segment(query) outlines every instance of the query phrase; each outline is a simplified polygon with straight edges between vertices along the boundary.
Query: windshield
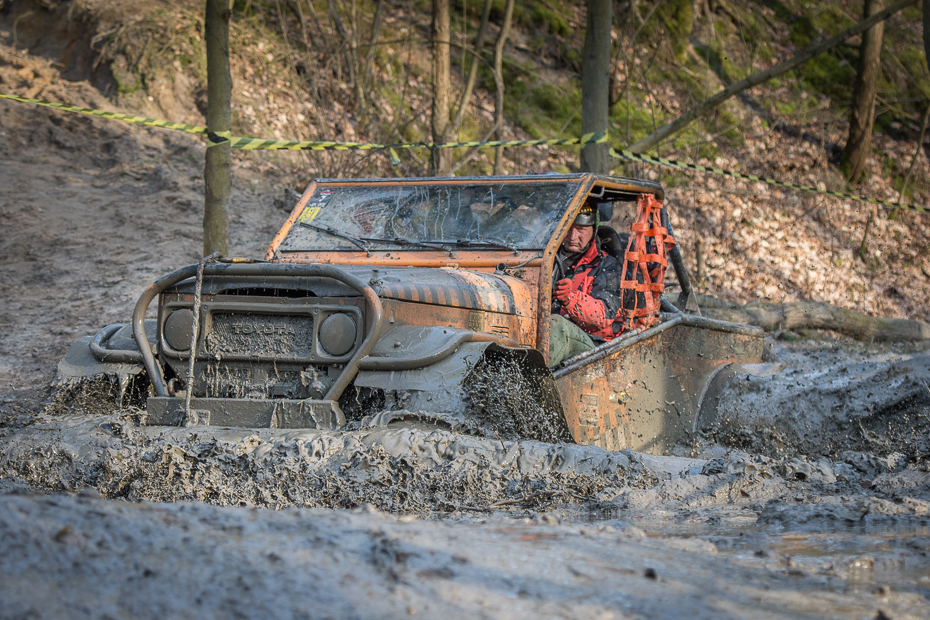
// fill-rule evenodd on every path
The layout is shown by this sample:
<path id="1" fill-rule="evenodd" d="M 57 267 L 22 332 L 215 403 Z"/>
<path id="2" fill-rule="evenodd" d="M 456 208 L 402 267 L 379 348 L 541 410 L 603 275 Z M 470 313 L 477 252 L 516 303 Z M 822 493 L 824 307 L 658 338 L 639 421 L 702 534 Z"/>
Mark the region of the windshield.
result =
<path id="1" fill-rule="evenodd" d="M 550 183 L 459 185 L 378 185 L 347 187 L 318 187 L 308 201 L 278 251 L 375 250 L 402 247 L 406 250 L 428 250 L 462 248 L 539 250 L 545 248 L 557 224 L 579 186 L 579 182 L 554 182 Z"/>

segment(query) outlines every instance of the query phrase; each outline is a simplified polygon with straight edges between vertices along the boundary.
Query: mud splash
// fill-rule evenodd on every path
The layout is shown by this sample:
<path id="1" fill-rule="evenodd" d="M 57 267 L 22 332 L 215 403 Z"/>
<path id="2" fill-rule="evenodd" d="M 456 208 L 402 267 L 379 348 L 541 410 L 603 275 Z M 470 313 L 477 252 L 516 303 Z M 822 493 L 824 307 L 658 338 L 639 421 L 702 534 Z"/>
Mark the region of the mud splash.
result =
<path id="1" fill-rule="evenodd" d="M 859 468 L 874 469 L 890 462 L 925 462 L 930 450 L 930 353 L 890 349 L 875 355 L 864 354 L 852 348 L 835 346 L 780 348 L 777 353 L 788 366 L 783 372 L 767 377 L 737 377 L 719 396 L 716 425 L 707 438 L 722 445 L 774 457 L 795 456 L 813 460 L 822 457 L 844 460 Z"/>
<path id="2" fill-rule="evenodd" d="M 614 493 L 619 488 L 644 488 L 656 482 L 656 476 L 632 453 L 611 453 L 596 448 L 525 441 L 500 442 L 443 431 L 393 427 L 356 431 L 334 432 L 307 430 L 285 432 L 272 429 L 228 429 L 209 427 L 167 428 L 138 426 L 139 411 L 106 416 L 70 415 L 41 417 L 5 441 L 0 449 L 2 471 L 40 489 L 72 491 L 91 486 L 107 498 L 162 501 L 195 500 L 221 505 L 240 505 L 270 507 L 351 507 L 367 504 L 396 513 L 423 513 L 496 509 L 502 505 L 539 506 Z"/>
<path id="3" fill-rule="evenodd" d="M 113 610 L 146 617 L 153 611 L 242 608 L 263 614 L 272 600 L 277 615 L 313 600 L 328 601 L 325 614 L 364 617 L 459 610 L 466 615 L 592 617 L 679 617 L 686 610 L 697 617 L 758 615 L 763 610 L 772 617 L 922 617 L 930 606 L 930 477 L 918 445 L 906 456 L 890 438 L 880 451 L 857 451 L 859 434 L 835 444 L 836 457 L 796 449 L 747 451 L 726 444 L 728 433 L 664 457 L 585 446 L 475 437 L 429 427 L 380 425 L 376 415 L 344 432 L 142 426 L 138 408 L 105 415 L 86 413 L 82 404 L 43 408 L 42 398 L 11 394 L 0 409 L 0 596 L 16 610 L 51 614 L 76 601 L 104 601 Z M 789 371 L 770 379 L 775 405 L 752 412 L 745 398 L 739 412 L 748 429 L 774 428 L 784 435 L 806 431 L 802 417 L 774 415 L 782 385 L 803 384 L 810 395 L 829 383 L 804 379 L 815 364 L 789 352 Z M 880 356 L 849 355 L 850 376 L 867 378 L 889 362 L 910 364 L 913 379 L 925 358 L 920 354 L 887 352 Z M 194 570 L 217 575 L 208 587 L 190 576 Z M 40 598 L 36 587 L 59 594 Z M 53 496 L 28 496 L 38 490 Z"/>

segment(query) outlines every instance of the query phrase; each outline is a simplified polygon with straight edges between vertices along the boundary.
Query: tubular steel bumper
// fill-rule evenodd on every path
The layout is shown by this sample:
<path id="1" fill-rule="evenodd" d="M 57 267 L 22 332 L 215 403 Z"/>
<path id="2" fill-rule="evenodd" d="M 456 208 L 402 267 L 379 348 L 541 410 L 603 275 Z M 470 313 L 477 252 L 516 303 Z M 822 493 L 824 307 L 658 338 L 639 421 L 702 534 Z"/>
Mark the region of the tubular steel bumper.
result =
<path id="1" fill-rule="evenodd" d="M 205 265 L 203 270 L 204 276 L 289 276 L 324 277 L 336 280 L 352 288 L 365 298 L 368 307 L 366 335 L 359 348 L 345 366 L 343 372 L 333 384 L 325 396 L 324 401 L 336 401 L 358 372 L 360 361 L 372 351 L 381 334 L 383 318 L 383 309 L 379 298 L 372 288 L 355 276 L 335 266 L 314 264 L 256 263 L 222 263 Z M 148 307 L 157 296 L 170 287 L 184 280 L 196 276 L 198 265 L 191 265 L 178 270 L 154 282 L 141 295 L 135 307 L 132 320 L 133 334 L 141 354 L 142 359 L 157 398 L 168 398 L 167 386 L 162 371 L 153 354 L 144 329 L 144 318 Z"/>

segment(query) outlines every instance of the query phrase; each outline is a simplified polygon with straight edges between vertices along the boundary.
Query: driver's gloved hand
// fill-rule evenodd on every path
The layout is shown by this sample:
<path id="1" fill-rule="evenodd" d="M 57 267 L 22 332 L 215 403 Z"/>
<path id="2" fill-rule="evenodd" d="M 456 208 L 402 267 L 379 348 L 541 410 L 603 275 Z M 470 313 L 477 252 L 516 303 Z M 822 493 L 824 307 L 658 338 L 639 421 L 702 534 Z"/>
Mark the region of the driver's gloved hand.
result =
<path id="1" fill-rule="evenodd" d="M 568 278 L 564 278 L 557 282 L 553 290 L 553 298 L 559 302 L 563 306 L 569 303 L 571 295 L 574 290 L 574 284 L 572 280 Z"/>

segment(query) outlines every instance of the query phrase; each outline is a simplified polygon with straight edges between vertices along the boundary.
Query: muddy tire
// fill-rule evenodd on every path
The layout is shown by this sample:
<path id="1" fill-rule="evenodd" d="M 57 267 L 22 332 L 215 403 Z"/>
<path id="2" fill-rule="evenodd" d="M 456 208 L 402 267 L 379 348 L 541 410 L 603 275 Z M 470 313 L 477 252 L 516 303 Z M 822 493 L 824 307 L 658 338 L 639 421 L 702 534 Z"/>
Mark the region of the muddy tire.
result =
<path id="1" fill-rule="evenodd" d="M 565 421 L 557 388 L 551 374 L 536 351 L 520 351 L 490 346 L 466 381 L 466 390 L 469 407 L 469 418 L 478 424 L 482 434 L 493 437 L 497 436 L 508 440 L 531 439 L 552 443 L 573 441 Z"/>

